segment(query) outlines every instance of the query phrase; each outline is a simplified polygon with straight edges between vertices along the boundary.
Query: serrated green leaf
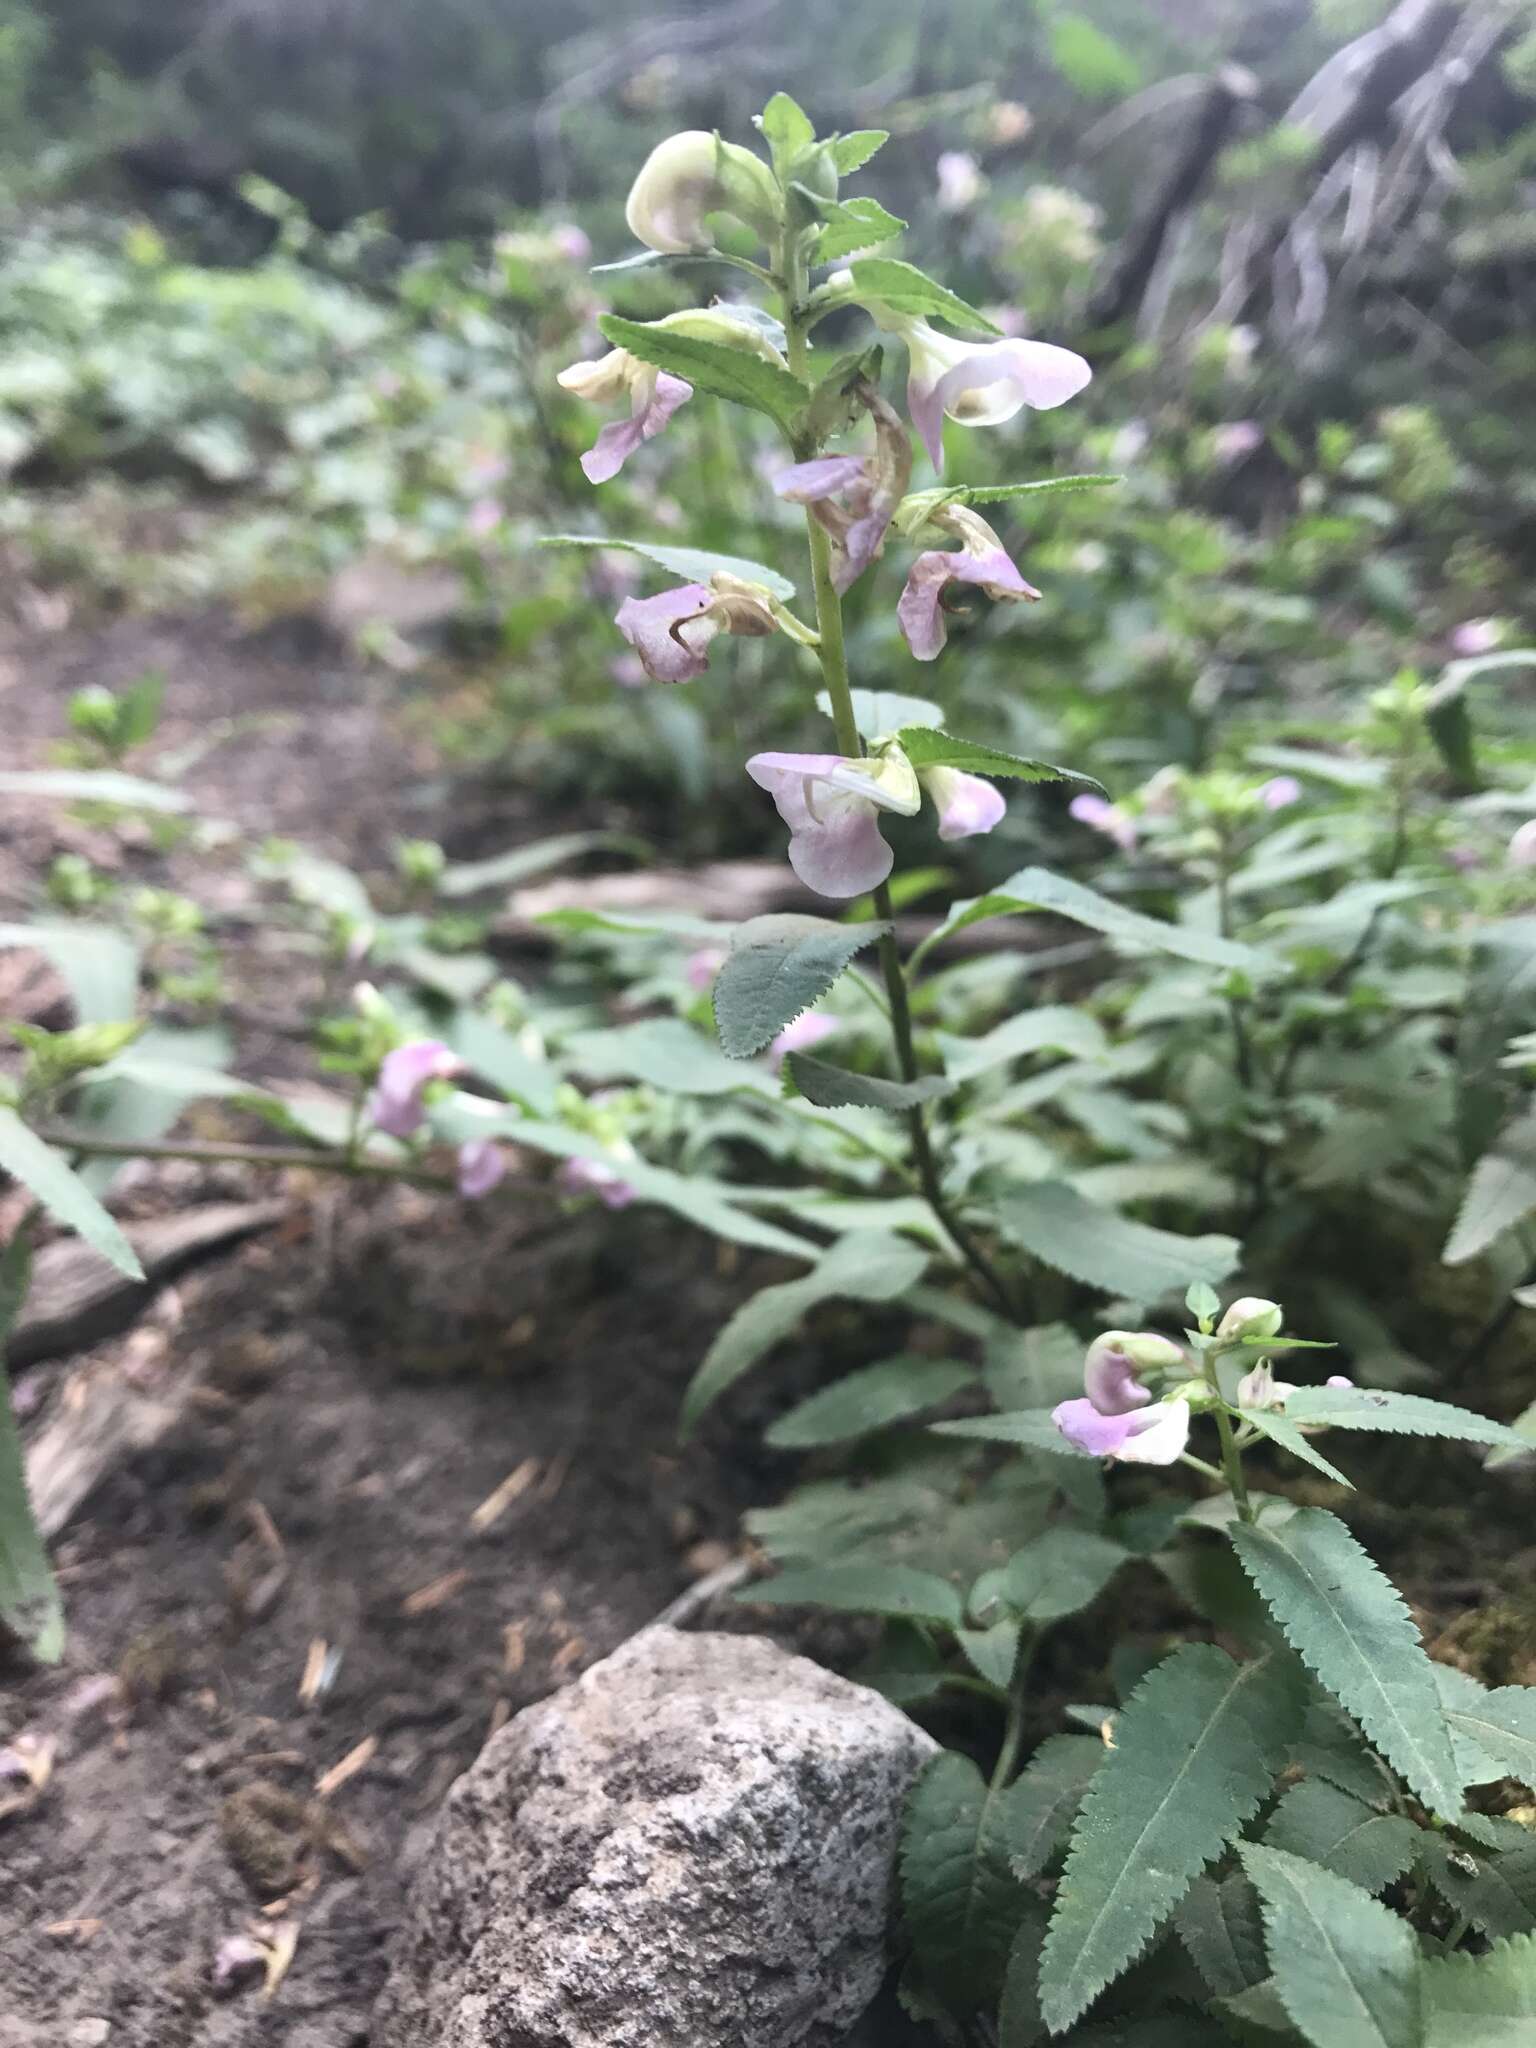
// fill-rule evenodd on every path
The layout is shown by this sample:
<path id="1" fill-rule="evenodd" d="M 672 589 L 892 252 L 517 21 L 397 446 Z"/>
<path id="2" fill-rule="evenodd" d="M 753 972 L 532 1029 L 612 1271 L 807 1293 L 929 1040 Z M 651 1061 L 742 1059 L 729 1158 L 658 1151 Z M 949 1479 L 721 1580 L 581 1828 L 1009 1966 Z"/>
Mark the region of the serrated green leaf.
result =
<path id="1" fill-rule="evenodd" d="M 609 342 L 644 361 L 689 382 L 694 388 L 762 412 L 788 431 L 811 396 L 808 387 L 788 370 L 747 349 L 701 339 L 670 329 L 606 314 L 599 317 L 598 326 Z"/>
<path id="2" fill-rule="evenodd" d="M 810 146 L 815 140 L 814 126 L 803 110 L 789 94 L 778 90 L 770 99 L 762 114 L 754 118 L 754 124 L 769 143 L 777 168 Z"/>
<path id="3" fill-rule="evenodd" d="M 1284 964 L 1269 954 L 1198 928 L 1145 916 L 1076 882 L 1039 867 L 1027 867 L 1000 884 L 996 890 L 965 908 L 975 914 L 965 917 L 964 923 L 1014 911 L 1043 911 L 1058 915 L 1100 932 L 1116 944 L 1163 953 L 1211 967 L 1260 975 L 1284 972 Z"/>
<path id="4" fill-rule="evenodd" d="M 1081 1610 L 1093 1602 L 1132 1554 L 1122 1545 L 1091 1530 L 1058 1524 L 1042 1532 L 1011 1556 L 998 1578 L 1002 1596 L 1020 1619 L 1038 1628 Z"/>
<path id="5" fill-rule="evenodd" d="M 815 1003 L 861 951 L 891 929 L 887 923 L 842 924 L 809 915 L 786 913 L 751 918 L 736 928 L 729 953 L 716 978 L 713 993 L 714 1013 L 723 1049 L 730 1058 L 747 1058 L 763 1050 L 778 1032 Z"/>
<path id="6" fill-rule="evenodd" d="M 1536 1210 L 1536 1109 L 1508 1124 L 1473 1167 L 1456 1220 L 1441 1257 L 1446 1265 L 1465 1263 L 1487 1249 L 1496 1239 Z"/>
<path id="7" fill-rule="evenodd" d="M 1035 1752 L 1023 1773 L 1009 1789 L 1004 1828 L 1009 1866 L 1021 1881 L 1038 1875 L 1066 1845 L 1074 1819 L 1096 1771 L 1101 1767 L 1108 1752 L 1099 1736 L 1059 1734 L 1047 1738 Z"/>
<path id="8" fill-rule="evenodd" d="M 745 581 L 761 583 L 783 602 L 795 597 L 795 586 L 778 572 L 750 559 L 698 549 L 605 536 L 570 534 L 542 535 L 538 544 L 542 547 L 571 547 L 617 549 L 637 554 L 685 581 L 707 583 L 714 574 L 727 574 Z"/>
<path id="9" fill-rule="evenodd" d="M 903 729 L 898 737 L 914 768 L 953 767 L 968 773 L 1033 782 L 1074 782 L 1102 792 L 1104 786 L 1089 776 L 1036 760 L 1020 757 L 982 743 L 961 739 L 925 724 Z"/>
<path id="10" fill-rule="evenodd" d="M 1004 1822 L 1006 1797 L 989 1787 L 973 1760 L 947 1751 L 929 1761 L 908 1799 L 900 1854 L 901 1904 L 923 1975 L 958 2015 L 965 2015 L 998 1996 L 1010 1949 L 1023 1913 L 1026 1895 L 1010 1871 Z"/>
<path id="11" fill-rule="evenodd" d="M 125 808 L 177 813 L 191 809 L 190 799 L 181 791 L 115 771 L 54 769 L 50 770 L 0 771 L 0 795 L 102 803 Z"/>
<path id="12" fill-rule="evenodd" d="M 765 1431 L 765 1441 L 775 1449 L 806 1449 L 847 1442 L 904 1421 L 946 1401 L 974 1378 L 975 1368 L 956 1360 L 904 1354 L 848 1375 L 797 1404 Z"/>
<path id="13" fill-rule="evenodd" d="M 835 164 L 840 174 L 846 176 L 859 169 L 874 156 L 889 138 L 889 131 L 873 129 L 848 132 L 833 139 L 832 147 Z"/>
<path id="14" fill-rule="evenodd" d="M 748 1605 L 806 1606 L 913 1621 L 925 1621 L 954 1630 L 964 1618 L 960 1595 L 949 1582 L 933 1573 L 898 1565 L 848 1564 L 786 1572 L 740 1590 L 734 1597 Z"/>
<path id="15" fill-rule="evenodd" d="M 33 948 L 44 955 L 68 986 L 78 1020 L 82 1024 L 114 1022 L 132 1018 L 137 1004 L 139 965 L 137 949 L 125 935 L 104 925 L 59 920 L 30 923 L 0 923 L 0 947 Z"/>
<path id="16" fill-rule="evenodd" d="M 1054 1423 L 1050 1408 L 1038 1408 L 931 1425 L 933 1434 L 977 1440 L 1008 1443 L 1075 1458 L 1082 1458 L 1087 1455 L 1068 1443 Z"/>
<path id="17" fill-rule="evenodd" d="M 1438 1891 L 1468 1924 L 1493 1937 L 1524 1934 L 1536 1927 L 1536 1839 L 1514 1822 L 1510 1830 L 1524 1838 L 1510 1848 L 1494 1849 L 1481 1845 L 1470 1849 L 1443 1836 L 1420 1836 L 1420 1864 Z"/>
<path id="18" fill-rule="evenodd" d="M 912 1082 L 898 1082 L 876 1076 L 867 1076 L 838 1068 L 811 1055 L 791 1052 L 785 1062 L 802 1097 L 821 1108 L 861 1107 L 900 1114 L 953 1092 L 954 1083 L 944 1076 L 927 1076 Z"/>
<path id="19" fill-rule="evenodd" d="M 11 1108 L 0 1107 L 0 1171 L 11 1175 L 30 1190 L 57 1220 L 73 1231 L 130 1279 L 143 1280 L 141 1263 L 119 1227 L 63 1157 L 28 1128 Z"/>
<path id="20" fill-rule="evenodd" d="M 1536 1937 L 1525 1935 L 1512 1940 L 1496 1942 L 1483 1956 L 1460 1955 L 1426 1960 L 1421 1968 L 1428 2029 L 1427 2048 L 1529 2048 L 1536 2035 Z"/>
<path id="21" fill-rule="evenodd" d="M 1174 1925 L 1189 1957 L 1213 1996 L 1233 1998 L 1264 1980 L 1267 1973 L 1262 1926 L 1257 1896 L 1249 1880 L 1239 1871 L 1219 1880 L 1208 1875 L 1197 1877 L 1177 1908 Z"/>
<path id="22" fill-rule="evenodd" d="M 939 1688 L 945 1665 L 945 1656 L 924 1623 L 886 1621 L 875 1649 L 853 1674 L 860 1683 L 866 1684 L 896 1705 L 910 1708 L 929 1699 Z"/>
<path id="23" fill-rule="evenodd" d="M 1263 1838 L 1268 1845 L 1322 1865 L 1373 1894 L 1379 1893 L 1408 1867 L 1417 1852 L 1422 1832 L 1403 1815 L 1379 1813 L 1349 1794 L 1321 1780 L 1307 1780 L 1287 1790 L 1272 1814 Z"/>
<path id="24" fill-rule="evenodd" d="M 1433 1670 L 1401 1597 L 1342 1522 L 1325 1510 L 1309 1507 L 1274 1529 L 1234 1523 L 1229 1533 L 1240 1560 L 1293 1648 L 1429 1808 L 1444 1815 L 1460 1811 L 1462 1790 L 1435 1687 Z"/>
<path id="25" fill-rule="evenodd" d="M 811 1308 L 835 1297 L 877 1302 L 893 1299 L 921 1278 L 929 1253 L 907 1242 L 875 1233 L 857 1232 L 838 1240 L 803 1277 L 763 1288 L 740 1307 L 716 1336 L 684 1396 L 682 1414 L 683 1431 L 688 1434 L 714 1400 L 791 1331 Z"/>
<path id="26" fill-rule="evenodd" d="M 0 1254 L 0 1619 L 42 1662 L 58 1663 L 64 1648 L 63 1608 L 43 1539 L 32 1512 L 21 1442 L 10 1397 L 10 1382 L 5 1370 L 6 1340 L 24 1303 L 30 1276 L 32 1243 L 24 1221 Z"/>
<path id="27" fill-rule="evenodd" d="M 1309 1705 L 1301 1739 L 1292 1752 L 1291 1762 L 1312 1780 L 1321 1780 L 1353 1795 L 1364 1804 L 1380 1808 L 1386 1794 L 1385 1769 L 1347 1717 L 1323 1694 Z"/>
<path id="28" fill-rule="evenodd" d="M 896 259 L 876 257 L 859 260 L 850 265 L 855 297 L 906 317 L 937 317 L 967 332 L 998 335 L 1001 331 L 991 320 L 911 264 Z"/>
<path id="29" fill-rule="evenodd" d="M 998 2016 L 998 2048 L 1034 2048 L 1046 2038 L 1047 2029 L 1039 2006 L 1038 1987 L 1039 1964 L 1047 1922 L 1046 1908 L 1031 1900 L 1026 1906 L 1007 1959 Z"/>
<path id="30" fill-rule="evenodd" d="M 815 245 L 815 261 L 832 262 L 889 240 L 903 233 L 909 223 L 887 211 L 877 200 L 867 197 L 856 197 L 850 200 L 824 203 L 821 209 L 823 223 Z"/>
<path id="31" fill-rule="evenodd" d="M 1446 1719 L 1454 1730 L 1468 1738 L 1528 1787 L 1536 1791 L 1536 1687 L 1507 1685 L 1485 1693 L 1474 1702 L 1470 1700 L 1447 1711 Z"/>
<path id="32" fill-rule="evenodd" d="M 1243 1409 L 1241 1413 L 1244 1422 L 1300 1460 L 1334 1482 L 1352 1490 L 1352 1482 L 1307 1439 L 1289 1415 L 1273 1410 Z"/>
<path id="33" fill-rule="evenodd" d="M 1357 1886 L 1302 1859 L 1263 1845 L 1246 1843 L 1239 1849 L 1243 1864 L 1261 1897 L 1274 1987 L 1288 2015 L 1314 2048 L 1422 2048 L 1424 2037 L 1417 1943 L 1408 1924 Z"/>
<path id="34" fill-rule="evenodd" d="M 1192 1274 L 1216 1284 L 1235 1270 L 1241 1250 L 1238 1240 L 1222 1235 L 1186 1237 L 1141 1223 L 1091 1201 L 1063 1181 L 1026 1182 L 994 1205 L 997 1223 L 1004 1236 L 1040 1263 L 1109 1294 L 1151 1303 L 1170 1291 L 1184 1289 Z"/>
<path id="35" fill-rule="evenodd" d="M 1428 1398 L 1376 1388 L 1333 1388 L 1301 1387 L 1285 1401 L 1286 1419 L 1304 1425 L 1323 1424 L 1346 1429 L 1429 1436 L 1527 1451 L 1531 1446 L 1511 1428 L 1453 1405 Z"/>
<path id="36" fill-rule="evenodd" d="M 1096 1775 L 1077 1819 L 1047 1941 L 1041 1975 L 1041 2006 L 1052 2029 L 1062 2031 L 1139 1955 L 1192 1880 L 1262 1805 L 1302 1717 L 1303 1699 L 1289 1661 L 1271 1657 L 1241 1667 L 1213 1645 L 1191 1644 L 1166 1657 L 1137 1688 L 1115 1722 L 1114 1747 Z"/>

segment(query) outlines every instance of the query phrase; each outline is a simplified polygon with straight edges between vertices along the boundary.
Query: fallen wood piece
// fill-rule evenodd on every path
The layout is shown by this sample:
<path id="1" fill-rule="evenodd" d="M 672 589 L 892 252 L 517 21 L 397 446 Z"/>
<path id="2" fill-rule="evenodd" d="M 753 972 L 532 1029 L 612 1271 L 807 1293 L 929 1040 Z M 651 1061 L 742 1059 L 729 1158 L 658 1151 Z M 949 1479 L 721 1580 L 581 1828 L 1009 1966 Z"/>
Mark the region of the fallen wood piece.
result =
<path id="1" fill-rule="evenodd" d="M 208 1204 L 186 1213 L 127 1227 L 126 1233 L 144 1268 L 144 1282 L 130 1280 L 77 1238 L 67 1237 L 50 1242 L 36 1256 L 27 1300 L 7 1342 L 7 1356 L 13 1367 L 84 1349 L 128 1328 L 157 1288 L 196 1261 L 276 1223 L 288 1211 L 286 1202 Z"/>

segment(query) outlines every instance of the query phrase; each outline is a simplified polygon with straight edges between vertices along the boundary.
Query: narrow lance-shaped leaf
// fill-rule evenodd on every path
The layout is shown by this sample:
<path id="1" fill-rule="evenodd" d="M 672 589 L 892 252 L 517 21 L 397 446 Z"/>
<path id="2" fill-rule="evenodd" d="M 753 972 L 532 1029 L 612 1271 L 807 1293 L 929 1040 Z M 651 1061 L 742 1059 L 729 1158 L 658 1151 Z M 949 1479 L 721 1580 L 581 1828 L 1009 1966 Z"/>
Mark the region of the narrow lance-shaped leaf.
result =
<path id="1" fill-rule="evenodd" d="M 1224 1235 L 1185 1237 L 1135 1221 L 1089 1200 L 1063 1181 L 1043 1181 L 1021 1185 L 996 1205 L 997 1225 L 1008 1239 L 1043 1264 L 1105 1292 L 1148 1302 L 1185 1285 L 1192 1274 L 1216 1284 L 1235 1269 L 1240 1249 L 1237 1240 Z"/>
<path id="2" fill-rule="evenodd" d="M 919 1354 L 903 1354 L 850 1374 L 804 1399 L 765 1432 L 765 1441 L 776 1449 L 801 1449 L 846 1442 L 891 1426 L 940 1404 L 971 1382 L 977 1369 L 958 1360 L 930 1358 Z"/>
<path id="3" fill-rule="evenodd" d="M 0 1172 L 8 1173 L 28 1188 L 58 1220 L 74 1231 L 130 1279 L 144 1278 L 140 1262 L 118 1225 L 61 1155 L 36 1135 L 12 1109 L 0 1107 Z"/>
<path id="4" fill-rule="evenodd" d="M 1241 1667 L 1211 1644 L 1181 1648 L 1155 1668 L 1134 1692 L 1115 1723 L 1114 1748 L 1094 1779 L 1077 1821 L 1046 1944 L 1041 1977 L 1041 2007 L 1054 2030 L 1064 2030 L 1138 1956 L 1196 1875 L 1235 1836 L 1264 1800 L 1303 1715 L 1303 1696 L 1289 1661 L 1275 1656 Z"/>
<path id="5" fill-rule="evenodd" d="M 42 1536 L 36 1524 L 27 1487 L 24 1460 L 5 1368 L 5 1342 L 23 1306 L 30 1273 L 30 1234 L 24 1221 L 0 1256 L 0 1619 L 44 1662 L 56 1662 L 63 1653 L 64 1638 L 62 1606 Z"/>
<path id="6" fill-rule="evenodd" d="M 1336 1428 L 1433 1437 L 1524 1451 L 1532 1446 L 1509 1427 L 1448 1403 L 1385 1389 L 1359 1387 L 1337 1388 L 1323 1386 L 1298 1388 L 1285 1402 L 1285 1419 L 1301 1425 L 1326 1424 Z"/>
<path id="7" fill-rule="evenodd" d="M 1536 1110 L 1508 1125 L 1474 1166 L 1457 1217 L 1442 1256 L 1448 1266 L 1466 1262 L 1488 1248 L 1505 1231 L 1517 1225 L 1536 1208 Z"/>
<path id="8" fill-rule="evenodd" d="M 1424 2038 L 1417 1942 L 1408 1923 L 1358 1887 L 1312 1863 L 1273 1848 L 1249 1843 L 1241 1847 L 1242 1862 L 1261 1897 L 1274 1987 L 1284 2009 L 1313 2048 L 1421 2048 Z"/>
<path id="9" fill-rule="evenodd" d="M 1429 1808 L 1441 1814 L 1455 1814 L 1461 1807 L 1461 1786 L 1428 1658 L 1401 1597 L 1342 1522 L 1323 1509 L 1307 1508 L 1280 1525 L 1264 1527 L 1235 1523 L 1228 1530 L 1240 1560 L 1290 1644 Z"/>
<path id="10" fill-rule="evenodd" d="M 946 1751 L 929 1762 L 909 1798 L 900 1856 L 901 1895 L 904 1913 L 924 1978 L 958 2014 L 966 2014 L 997 1996 L 1011 1945 L 1024 1911 L 1025 1894 L 1009 1868 L 1005 1830 L 1006 1796 L 988 1786 L 972 1759 Z"/>
<path id="11" fill-rule="evenodd" d="M 742 1603 L 755 1606 L 805 1606 L 907 1621 L 924 1621 L 954 1630 L 964 1617 L 960 1595 L 950 1583 L 936 1574 L 901 1565 L 849 1564 L 790 1571 L 740 1590 L 735 1597 Z"/>
<path id="12" fill-rule="evenodd" d="M 1067 781 L 1102 791 L 1104 786 L 1090 776 L 1041 761 L 1017 756 L 984 743 L 959 738 L 925 724 L 902 729 L 898 738 L 914 768 L 951 767 L 969 773 L 1003 779 L 1015 779 L 1038 783 Z"/>
<path id="13" fill-rule="evenodd" d="M 954 1083 L 942 1076 L 927 1076 L 911 1082 L 899 1082 L 881 1077 L 858 1074 L 834 1066 L 811 1055 L 790 1052 L 785 1064 L 800 1094 L 815 1106 L 826 1108 L 853 1107 L 869 1108 L 900 1114 L 952 1092 Z"/>

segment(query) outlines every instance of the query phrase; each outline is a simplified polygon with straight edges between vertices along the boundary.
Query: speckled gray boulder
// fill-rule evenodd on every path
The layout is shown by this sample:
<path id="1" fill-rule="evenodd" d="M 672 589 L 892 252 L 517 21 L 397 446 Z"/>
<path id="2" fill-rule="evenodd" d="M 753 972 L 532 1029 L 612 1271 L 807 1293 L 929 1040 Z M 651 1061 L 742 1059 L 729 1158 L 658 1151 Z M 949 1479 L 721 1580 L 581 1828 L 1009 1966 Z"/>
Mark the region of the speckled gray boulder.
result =
<path id="1" fill-rule="evenodd" d="M 886 1963 L 896 1842 L 905 1791 L 934 1744 L 882 1698 L 762 1639 L 656 1629 L 644 1631 L 566 1690 L 509 1723 L 453 1789 L 414 1883 L 409 1920 L 375 2019 L 370 2048 L 827 2048 L 844 2037 L 874 1995 Z"/>

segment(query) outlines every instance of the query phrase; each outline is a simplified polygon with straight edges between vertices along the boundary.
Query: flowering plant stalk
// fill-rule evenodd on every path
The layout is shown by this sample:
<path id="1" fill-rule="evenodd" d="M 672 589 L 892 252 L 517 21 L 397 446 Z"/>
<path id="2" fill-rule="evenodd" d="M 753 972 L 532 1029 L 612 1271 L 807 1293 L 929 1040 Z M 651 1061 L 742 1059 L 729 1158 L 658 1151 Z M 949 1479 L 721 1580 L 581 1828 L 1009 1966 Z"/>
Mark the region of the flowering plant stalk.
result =
<path id="1" fill-rule="evenodd" d="M 884 1624 L 867 1676 L 910 1707 L 980 1696 L 1003 1710 L 990 1777 L 959 1747 L 936 1757 L 912 1795 L 902 1859 L 907 2007 L 946 2040 L 1028 2045 L 1091 2017 L 1134 2025 L 1173 2012 L 1331 2048 L 1424 2048 L 1427 2018 L 1468 1993 L 1486 2011 L 1527 2011 L 1534 1951 L 1449 1958 L 1496 1925 L 1492 1896 L 1536 1851 L 1473 1799 L 1505 1770 L 1536 1786 L 1536 1693 L 1438 1673 L 1393 1589 L 1336 1513 L 1263 1488 L 1253 1461 L 1293 1458 L 1345 1498 L 1350 1481 L 1313 1441 L 1324 1430 L 1438 1436 L 1518 1457 L 1527 1439 L 1465 1409 L 1332 1376 L 1310 1388 L 1277 1378 L 1274 1360 L 1299 1349 L 1274 1301 L 1215 1294 L 1239 1247 L 1131 1225 L 1065 1183 L 953 1172 L 934 1118 L 955 1110 L 977 1053 L 932 1072 L 915 1022 L 914 979 L 936 940 L 980 918 L 1040 907 L 1201 968 L 1246 1060 L 1247 1002 L 1282 965 L 1233 939 L 1222 863 L 1216 930 L 1166 926 L 1038 868 L 950 911 L 932 942 L 902 958 L 882 819 L 935 807 L 941 839 L 990 832 L 1005 813 L 999 781 L 1088 781 L 949 732 L 936 704 L 854 687 L 842 596 L 896 547 L 912 550 L 896 618 L 914 660 L 941 656 L 958 584 L 1005 605 L 1039 598 L 978 507 L 1081 478 L 976 490 L 949 483 L 912 491 L 913 435 L 938 473 L 945 418 L 985 426 L 1067 401 L 1089 381 L 1082 359 L 1041 341 L 963 340 L 931 324 L 984 332 L 985 319 L 911 265 L 867 254 L 902 227 L 873 200 L 841 198 L 840 183 L 884 137 L 817 137 L 802 110 L 779 94 L 759 120 L 773 163 L 702 133 L 664 142 L 636 180 L 627 219 L 659 257 L 709 254 L 750 276 L 770 305 L 721 305 L 647 324 L 604 318 L 611 355 L 565 373 L 569 389 L 631 400 L 628 423 L 603 429 L 589 474 L 613 475 L 701 391 L 767 415 L 787 446 L 772 488 L 805 511 L 813 616 L 776 571 L 736 558 L 627 542 L 682 581 L 622 606 L 616 623 L 654 682 L 702 677 L 721 636 L 783 636 L 815 654 L 835 752 L 760 751 L 744 765 L 789 828 L 789 863 L 809 889 L 832 900 L 870 899 L 868 922 L 767 915 L 741 925 L 714 973 L 714 1016 L 727 1057 L 778 1054 L 788 1090 L 815 1109 L 893 1115 L 905 1127 L 907 1159 L 855 1132 L 927 1205 L 927 1241 L 973 1281 L 980 1307 L 919 1285 L 929 1256 L 891 1238 L 845 1236 L 806 1278 L 767 1290 L 718 1337 L 686 1400 L 689 1423 L 811 1303 L 837 1293 L 907 1305 L 984 1339 L 994 1414 L 934 1422 L 927 1435 L 962 1460 L 942 1507 L 931 1494 L 933 1459 L 759 1515 L 755 1531 L 786 1570 L 743 1598 L 863 1612 Z M 1048 1733 L 1030 1678 L 1056 1624 L 1089 1610 L 1125 1572 L 1158 1570 L 1213 1640 L 1119 1656 L 1120 1703 L 1072 1709 L 1085 1733 Z M 968 1389 L 972 1367 L 907 1353 L 816 1392 L 769 1431 L 780 1448 L 834 1444 L 927 1411 Z M 1155 1310 L 1187 1279 L 1188 1330 L 1104 1330 L 1077 1359 L 1062 1327 L 1028 1327 L 1022 1282 L 1037 1264 Z M 875 947 L 892 1073 L 856 1073 L 809 1053 L 812 1008 L 868 945 Z M 856 307 L 907 348 L 909 427 L 878 389 L 883 345 L 866 341 L 828 361 L 813 343 L 822 321 Z M 1118 1464 L 1191 1473 L 1204 1492 L 1117 1514 L 1103 1481 Z M 1133 847 L 1136 821 L 1093 785 L 1072 804 L 1079 821 Z M 1224 798 L 1236 822 L 1297 801 L 1294 777 Z M 714 242 L 720 215 L 759 239 L 763 261 Z M 1536 1940 L 1536 1891 L 1500 1927 Z"/>

